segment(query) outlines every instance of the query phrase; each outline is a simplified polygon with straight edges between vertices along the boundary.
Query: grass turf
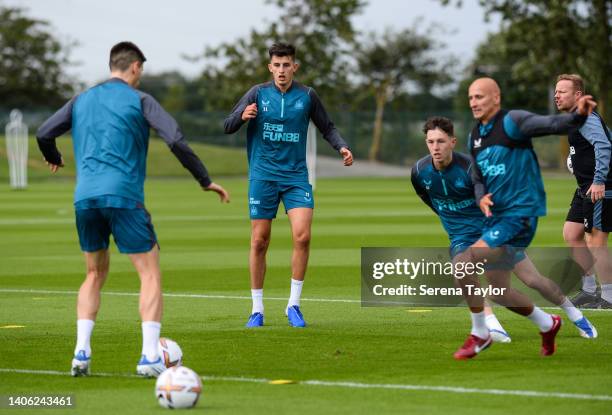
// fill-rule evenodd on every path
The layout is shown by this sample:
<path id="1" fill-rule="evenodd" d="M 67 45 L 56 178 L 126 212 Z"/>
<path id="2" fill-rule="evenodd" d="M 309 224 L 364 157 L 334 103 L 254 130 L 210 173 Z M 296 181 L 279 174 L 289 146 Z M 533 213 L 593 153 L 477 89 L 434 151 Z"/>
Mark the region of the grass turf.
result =
<path id="1" fill-rule="evenodd" d="M 245 176 L 248 170 L 247 161 L 244 149 L 218 146 L 194 142 L 189 143 L 196 154 L 200 156 L 210 171 L 215 174 L 213 178 L 221 176 Z M 175 177 L 185 177 L 190 175 L 177 160 L 163 141 L 158 138 L 150 138 L 147 161 L 147 177 L 158 177 L 162 178 Z M 28 178 L 35 181 L 48 179 L 50 174 L 47 166 L 39 150 L 34 136 L 30 136 L 28 142 Z M 63 178 L 73 178 L 75 174 L 75 167 L 71 137 L 67 136 L 57 138 L 56 143 L 63 157 L 65 166 L 56 173 L 56 177 Z M 5 136 L 0 135 L 0 183 L 9 181 L 9 171 Z"/>
<path id="2" fill-rule="evenodd" d="M 440 308 L 416 314 L 405 308 L 361 308 L 358 302 L 303 301 L 302 307 L 310 327 L 304 330 L 288 328 L 283 312 L 289 287 L 290 232 L 284 213 L 274 223 L 266 283 L 266 327 L 252 331 L 242 328 L 250 311 L 250 302 L 248 298 L 248 271 L 249 223 L 247 215 L 246 179 L 220 181 L 232 191 L 232 204 L 221 206 L 214 194 L 202 192 L 193 180 L 148 180 L 147 202 L 162 248 L 161 260 L 165 293 L 213 295 L 217 298 L 166 296 L 162 334 L 178 341 L 184 350 L 184 364 L 205 377 L 204 392 L 195 412 L 218 413 L 364 413 L 503 414 L 514 411 L 566 414 L 594 412 L 606 413 L 612 410 L 612 401 L 449 392 L 445 390 L 407 390 L 307 384 L 278 385 L 241 381 L 230 378 L 314 380 L 357 383 L 434 386 L 610 395 L 612 380 L 610 372 L 612 316 L 604 312 L 585 313 L 599 329 L 600 338 L 592 342 L 580 338 L 568 320 L 560 333 L 558 354 L 550 358 L 539 357 L 539 337 L 532 324 L 502 309 L 497 313 L 514 340 L 510 345 L 496 345 L 470 362 L 454 362 L 451 356 L 470 328 L 466 309 Z M 74 344 L 76 291 L 83 277 L 83 263 L 74 229 L 70 180 L 33 183 L 27 191 L 0 190 L 0 326 L 23 324 L 24 328 L 0 329 L 0 368 L 67 371 Z M 318 182 L 311 260 L 303 297 L 310 299 L 360 299 L 360 247 L 365 246 L 446 246 L 446 237 L 438 221 L 412 191 L 407 179 L 365 179 L 361 180 L 322 180 Z M 77 409 L 75 413 L 147 413 L 163 411 L 154 400 L 153 381 L 121 376 L 133 373 L 141 349 L 137 297 L 112 294 L 137 292 L 138 280 L 127 257 L 119 255 L 113 246 L 111 270 L 93 337 L 93 372 L 114 374 L 75 379 L 68 376 L 0 372 L 0 395 L 34 393 L 75 393 Z M 549 197 L 549 215 L 541 220 L 534 246 L 562 246 L 561 228 L 574 184 L 569 179 L 551 178 L 545 182 Z M 7 292 L 11 289 L 66 291 L 70 293 Z M 39 409 L 19 413 L 45 413 Z"/>

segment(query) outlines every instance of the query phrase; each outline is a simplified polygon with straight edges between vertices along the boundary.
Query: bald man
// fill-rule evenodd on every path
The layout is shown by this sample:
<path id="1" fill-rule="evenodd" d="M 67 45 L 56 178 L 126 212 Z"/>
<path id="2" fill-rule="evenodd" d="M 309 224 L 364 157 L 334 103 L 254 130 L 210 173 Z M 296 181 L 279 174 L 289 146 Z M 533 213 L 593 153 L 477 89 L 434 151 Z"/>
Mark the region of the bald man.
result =
<path id="1" fill-rule="evenodd" d="M 468 138 L 468 147 L 476 163 L 473 170 L 476 202 L 487 218 L 481 237 L 465 254 L 465 261 L 496 261 L 499 256 L 511 252 L 512 265 L 516 266 L 525 260 L 524 250 L 534 238 L 538 217 L 546 215 L 546 204 L 544 188 L 538 163 L 531 141 L 531 137 L 562 134 L 582 125 L 596 105 L 591 96 L 584 96 L 578 100 L 576 113 L 547 116 L 541 116 L 522 110 L 501 110 L 501 92 L 496 82 L 490 78 L 479 78 L 469 86 L 469 105 L 477 122 Z M 542 339 L 541 355 L 552 355 L 555 350 L 555 337 L 561 326 L 561 317 L 544 312 L 524 296 L 517 295 L 513 298 L 499 298 L 500 302 L 512 310 L 528 318 L 539 328 Z M 472 315 L 472 331 L 465 343 L 455 354 L 455 358 L 470 358 L 490 346 L 490 339 L 482 328 L 486 326 L 482 298 L 473 298 L 468 301 Z M 491 282 L 498 286 L 509 286 L 510 272 L 500 272 L 497 281 Z M 594 330 L 585 318 L 585 330 Z"/>

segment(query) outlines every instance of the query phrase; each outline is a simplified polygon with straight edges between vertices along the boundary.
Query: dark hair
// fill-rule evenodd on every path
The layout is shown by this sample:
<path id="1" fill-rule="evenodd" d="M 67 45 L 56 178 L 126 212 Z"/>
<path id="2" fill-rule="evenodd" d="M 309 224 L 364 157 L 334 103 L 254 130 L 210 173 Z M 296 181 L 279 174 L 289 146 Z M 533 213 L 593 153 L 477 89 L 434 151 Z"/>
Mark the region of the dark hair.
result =
<path id="1" fill-rule="evenodd" d="M 138 61 L 143 64 L 146 60 L 146 59 L 142 51 L 132 42 L 125 41 L 116 44 L 111 48 L 109 62 L 109 66 L 111 70 L 126 71 L 133 62 Z"/>
<path id="2" fill-rule="evenodd" d="M 269 52 L 270 60 L 274 56 L 281 57 L 288 56 L 295 60 L 296 50 L 294 46 L 290 44 L 284 43 L 275 43 L 270 47 Z"/>
<path id="3" fill-rule="evenodd" d="M 454 129 L 453 124 L 451 120 L 445 117 L 438 116 L 434 116 L 427 119 L 427 120 L 423 127 L 423 131 L 426 135 L 428 131 L 433 130 L 437 128 L 443 131 L 451 137 L 454 137 Z"/>

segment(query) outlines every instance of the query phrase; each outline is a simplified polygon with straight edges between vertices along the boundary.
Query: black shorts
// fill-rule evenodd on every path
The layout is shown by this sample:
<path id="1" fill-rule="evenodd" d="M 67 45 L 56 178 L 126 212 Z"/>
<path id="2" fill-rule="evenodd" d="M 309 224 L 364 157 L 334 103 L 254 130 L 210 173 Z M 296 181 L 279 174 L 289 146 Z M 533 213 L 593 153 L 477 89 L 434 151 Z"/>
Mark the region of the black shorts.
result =
<path id="1" fill-rule="evenodd" d="M 593 227 L 604 232 L 612 232 L 612 199 L 607 197 L 594 203 L 580 189 L 576 189 L 565 221 L 569 222 L 580 223 L 584 224 L 585 232 L 590 233 Z M 606 196 L 610 192 L 606 190 Z"/>

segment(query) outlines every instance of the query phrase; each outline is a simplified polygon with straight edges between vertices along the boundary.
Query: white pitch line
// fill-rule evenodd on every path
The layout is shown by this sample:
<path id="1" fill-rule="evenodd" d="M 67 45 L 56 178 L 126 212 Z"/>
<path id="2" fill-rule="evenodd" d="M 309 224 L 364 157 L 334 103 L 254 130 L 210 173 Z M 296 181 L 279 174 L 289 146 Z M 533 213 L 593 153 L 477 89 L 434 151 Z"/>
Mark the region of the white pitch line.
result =
<path id="1" fill-rule="evenodd" d="M 199 294 L 167 293 L 163 293 L 163 297 L 190 298 L 215 299 L 228 299 L 249 300 L 253 299 L 249 296 L 214 295 Z M 47 290 L 25 289 L 0 289 L 0 293 L 20 293 L 43 294 L 77 295 L 79 291 L 57 290 Z M 318 298 L 302 298 L 301 301 L 322 302 L 353 303 L 361 303 L 361 300 L 355 299 L 340 299 Z M 102 295 L 119 296 L 131 296 L 138 297 L 140 294 L 136 292 L 108 292 L 102 291 Z M 266 300 L 270 300 L 287 301 L 287 297 L 266 297 Z"/>
<path id="2" fill-rule="evenodd" d="M 356 389 L 379 389 L 413 391 L 442 392 L 447 392 L 461 394 L 478 394 L 504 396 L 517 396 L 543 398 L 552 398 L 597 401 L 612 401 L 612 395 L 597 395 L 577 393 L 551 392 L 547 392 L 527 390 L 485 389 L 448 386 L 421 385 L 407 384 L 377 384 L 356 382 L 340 381 L 306 380 L 294 382 L 299 385 L 333 387 Z M 206 381 L 237 382 L 257 383 L 266 384 L 270 382 L 270 379 L 241 377 L 211 376 L 202 376 L 201 378 Z M 15 369 L 7 368 L 0 368 L 0 373 L 13 373 L 62 376 L 70 376 L 69 372 L 49 370 Z M 137 378 L 140 376 L 134 374 L 118 373 L 95 373 L 94 376 L 107 377 L 114 377 Z"/>
<path id="3" fill-rule="evenodd" d="M 211 295 L 205 294 L 170 293 L 164 293 L 163 297 L 183 298 L 218 299 L 252 300 L 250 296 Z M 25 289 L 0 289 L 0 293 L 19 293 L 44 294 L 77 295 L 79 291 L 59 290 L 47 290 Z M 345 303 L 363 303 L 358 299 L 342 299 L 320 298 L 302 298 L 301 301 L 312 302 Z M 138 297 L 140 293 L 134 292 L 108 292 L 102 291 L 103 295 Z M 597 312 L 612 312 L 612 309 L 587 309 L 582 311 Z M 266 297 L 266 300 L 281 301 L 287 301 L 287 297 Z M 559 310 L 559 307 L 542 307 L 543 309 L 554 310 Z M 420 304 L 413 307 L 419 307 L 430 306 L 434 307 L 437 305 L 431 304 L 426 305 Z M 397 302 L 397 306 L 402 306 L 411 307 L 411 305 Z M 381 300 L 380 304 L 386 305 L 393 304 L 390 302 L 382 302 Z M 369 302 L 373 304 L 377 304 L 380 302 Z"/>

